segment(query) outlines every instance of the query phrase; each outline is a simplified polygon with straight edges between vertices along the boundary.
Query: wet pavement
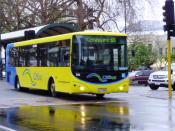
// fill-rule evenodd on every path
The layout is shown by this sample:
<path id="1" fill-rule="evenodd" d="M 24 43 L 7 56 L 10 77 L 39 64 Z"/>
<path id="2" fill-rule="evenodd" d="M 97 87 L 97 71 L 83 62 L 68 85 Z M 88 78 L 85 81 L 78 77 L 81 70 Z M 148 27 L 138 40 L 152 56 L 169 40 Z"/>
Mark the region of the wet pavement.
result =
<path id="1" fill-rule="evenodd" d="M 167 103 L 167 101 L 162 102 L 155 104 L 154 101 L 146 103 L 123 102 L 117 101 L 119 102 L 115 102 L 84 104 L 61 105 L 57 106 L 24 106 L 16 108 L 2 109 L 0 111 L 0 121 L 1 125 L 0 130 L 2 126 L 10 129 L 8 130 L 31 131 L 35 130 L 40 131 L 84 131 L 175 131 L 175 120 L 174 118 L 175 114 L 175 110 L 174 106 L 172 102 Z"/>
<path id="2" fill-rule="evenodd" d="M 55 98 L 48 96 L 46 92 L 38 91 L 17 92 L 10 86 L 4 82 L 0 80 L 0 131 L 17 131 L 15 130 L 24 131 L 67 131 L 117 131 L 175 131 L 175 90 L 173 93 L 173 97 L 172 101 L 169 101 L 168 96 L 168 90 L 165 88 L 160 88 L 159 90 L 155 91 L 150 90 L 149 87 L 135 86 L 131 86 L 129 93 L 117 93 L 105 95 L 105 99 L 98 99 L 92 95 L 76 95 L 60 94 Z"/>
<path id="3" fill-rule="evenodd" d="M 102 130 L 106 131 L 111 130 L 119 130 L 128 131 L 130 128 L 128 103 L 108 103 L 104 104 L 76 104 L 72 105 L 56 106 L 46 106 L 34 107 L 30 106 L 17 108 L 5 109 L 1 110 L 0 113 L 0 123 L 1 123 L 6 127 L 16 130 L 24 131 L 33 130 L 37 130 L 44 131 L 48 130 L 53 131 L 75 131 L 73 130 L 79 131 L 83 130 L 88 131 L 98 131 Z"/>

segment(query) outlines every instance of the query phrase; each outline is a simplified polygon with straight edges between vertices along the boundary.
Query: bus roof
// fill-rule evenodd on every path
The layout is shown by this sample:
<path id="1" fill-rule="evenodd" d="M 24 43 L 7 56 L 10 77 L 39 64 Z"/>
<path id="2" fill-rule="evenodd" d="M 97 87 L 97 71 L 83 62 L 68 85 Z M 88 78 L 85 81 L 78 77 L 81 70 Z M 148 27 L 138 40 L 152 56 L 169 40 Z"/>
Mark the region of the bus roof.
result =
<path id="1" fill-rule="evenodd" d="M 45 42 L 45 41 L 50 42 L 60 40 L 72 39 L 70 38 L 74 35 L 99 35 L 114 36 L 125 36 L 125 37 L 128 35 L 121 33 L 112 32 L 96 31 L 91 32 L 93 31 L 83 31 L 81 32 L 76 32 L 63 34 L 54 36 L 47 37 L 35 39 L 24 41 L 22 41 L 14 43 L 15 46 L 21 46 L 34 44 L 33 43 L 34 40 L 36 44 L 37 42 L 37 44 Z M 58 37 L 59 35 L 59 39 Z"/>
<path id="2" fill-rule="evenodd" d="M 113 32 L 99 31 L 84 31 L 80 32 L 74 32 L 70 34 L 77 35 L 106 35 L 119 36 L 127 36 L 127 35 L 123 33 Z"/>

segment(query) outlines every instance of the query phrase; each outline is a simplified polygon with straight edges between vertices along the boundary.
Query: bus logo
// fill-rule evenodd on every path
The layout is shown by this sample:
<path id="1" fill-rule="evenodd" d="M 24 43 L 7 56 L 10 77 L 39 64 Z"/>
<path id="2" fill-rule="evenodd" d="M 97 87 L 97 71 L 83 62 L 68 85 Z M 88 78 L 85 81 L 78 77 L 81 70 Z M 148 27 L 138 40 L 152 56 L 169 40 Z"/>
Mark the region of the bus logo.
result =
<path id="1" fill-rule="evenodd" d="M 104 83 L 104 82 L 108 82 L 108 80 L 116 80 L 117 79 L 116 76 L 107 75 L 103 75 L 102 78 L 99 74 L 95 73 L 92 73 L 88 75 L 87 76 L 86 78 L 88 79 L 94 77 L 98 78 L 98 80 Z"/>
<path id="2" fill-rule="evenodd" d="M 37 85 L 35 84 L 37 83 L 33 80 L 29 69 L 25 69 L 23 73 L 23 76 L 28 76 L 28 78 L 29 78 L 32 85 L 33 86 Z"/>

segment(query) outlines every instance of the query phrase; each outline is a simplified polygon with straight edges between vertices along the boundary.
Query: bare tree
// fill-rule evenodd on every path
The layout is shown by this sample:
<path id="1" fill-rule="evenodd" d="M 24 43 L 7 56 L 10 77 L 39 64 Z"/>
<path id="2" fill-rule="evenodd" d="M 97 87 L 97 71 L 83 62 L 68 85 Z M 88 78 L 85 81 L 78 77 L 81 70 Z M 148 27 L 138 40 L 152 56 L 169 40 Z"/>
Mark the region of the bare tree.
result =
<path id="1" fill-rule="evenodd" d="M 142 9 L 144 6 L 145 5 L 141 6 L 144 1 L 144 3 L 148 3 L 150 6 L 154 4 L 155 4 L 156 0 L 76 0 L 74 1 L 78 1 L 77 4 L 78 10 L 81 16 L 81 19 L 80 17 L 76 17 L 82 22 L 78 24 L 81 25 L 83 22 L 84 27 L 88 27 L 84 25 L 88 25 L 91 21 L 92 22 L 94 23 L 94 27 L 96 27 L 103 30 L 111 30 L 115 31 L 117 30 L 121 32 L 125 31 L 124 30 L 124 26 L 120 26 L 123 25 L 124 25 L 124 18 L 126 18 L 126 26 L 129 27 L 128 25 L 131 25 L 136 24 L 137 20 L 138 22 L 138 15 L 137 17 L 138 12 L 142 12 Z M 90 9 L 91 9 L 91 15 L 90 19 L 87 19 L 89 14 L 87 10 Z M 136 27 L 138 28 L 136 29 L 132 27 L 133 32 L 135 30 L 140 30 L 140 25 Z M 86 19 L 86 21 L 82 21 Z M 131 26 L 130 26 L 130 30 L 131 30 Z"/>
<path id="2" fill-rule="evenodd" d="M 11 31 L 20 29 L 25 27 L 23 20 L 25 19 L 25 11 L 24 13 L 25 6 L 27 2 L 27 0 L 4 0 L 1 5 L 2 5 L 3 9 L 2 7 L 2 15 L 4 31 Z"/>
<path id="3" fill-rule="evenodd" d="M 28 14 L 32 16 L 32 20 L 29 21 L 31 21 L 30 24 L 33 23 L 35 23 L 35 25 L 40 25 L 44 24 L 53 23 L 65 18 L 66 17 L 68 17 L 69 13 L 68 14 L 69 8 L 74 2 L 74 0 L 49 0 L 51 1 L 45 0 L 31 0 L 33 1 L 28 0 L 28 5 L 26 7 L 27 12 L 31 12 L 29 13 Z"/>
<path id="4" fill-rule="evenodd" d="M 116 30 L 123 31 L 123 27 L 120 27 L 120 23 L 123 23 L 123 16 L 125 11 L 127 25 L 131 24 L 135 22 L 137 18 L 138 3 L 134 0 L 3 0 L 1 4 L 2 4 L 3 31 L 12 31 L 30 27 L 32 27 L 51 23 L 60 22 L 75 22 L 79 25 L 81 30 L 94 27 L 99 29 L 106 30 Z M 147 1 L 151 4 L 154 0 L 145 0 Z M 141 1 L 146 1 L 144 0 L 140 0 Z"/>
<path id="5" fill-rule="evenodd" d="M 58 22 L 59 20 L 64 18 L 67 17 L 66 11 L 68 10 L 68 6 L 69 8 L 74 2 L 74 0 L 30 0 L 5 0 L 2 2 L 3 8 L 3 13 L 2 15 L 3 19 L 4 31 L 10 31 L 17 30 L 25 28 L 37 26 L 51 23 Z"/>

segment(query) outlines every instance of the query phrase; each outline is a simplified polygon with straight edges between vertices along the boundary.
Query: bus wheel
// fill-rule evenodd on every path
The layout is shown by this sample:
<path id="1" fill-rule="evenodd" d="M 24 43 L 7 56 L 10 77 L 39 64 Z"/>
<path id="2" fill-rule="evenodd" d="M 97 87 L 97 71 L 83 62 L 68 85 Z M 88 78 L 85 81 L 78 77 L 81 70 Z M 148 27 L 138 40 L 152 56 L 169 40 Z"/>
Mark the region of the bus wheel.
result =
<path id="1" fill-rule="evenodd" d="M 21 90 L 20 81 L 19 83 L 19 78 L 17 76 L 15 83 L 15 88 L 18 92 L 19 91 Z"/>
<path id="2" fill-rule="evenodd" d="M 55 97 L 56 96 L 55 85 L 53 80 L 52 79 L 49 83 L 49 92 L 52 97 Z"/>
<path id="3" fill-rule="evenodd" d="M 104 98 L 104 95 L 106 94 L 96 94 L 96 97 L 100 99 Z"/>

